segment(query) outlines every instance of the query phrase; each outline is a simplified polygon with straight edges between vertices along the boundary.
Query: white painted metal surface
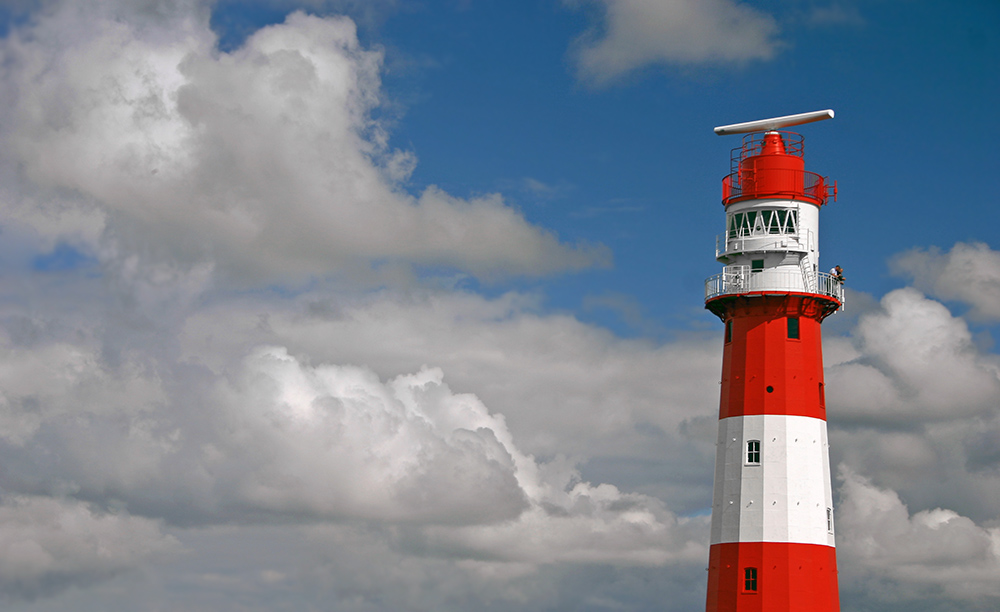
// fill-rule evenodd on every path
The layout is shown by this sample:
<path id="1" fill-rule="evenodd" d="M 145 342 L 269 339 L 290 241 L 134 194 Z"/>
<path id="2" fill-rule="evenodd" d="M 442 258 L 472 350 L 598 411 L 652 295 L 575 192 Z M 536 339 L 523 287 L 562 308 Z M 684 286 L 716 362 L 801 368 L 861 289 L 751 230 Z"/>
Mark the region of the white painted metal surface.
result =
<path id="1" fill-rule="evenodd" d="M 728 264 L 721 273 L 706 279 L 705 298 L 710 299 L 716 296 L 760 291 L 816 293 L 833 297 L 844 303 L 844 286 L 828 274 L 818 270 L 819 205 L 793 200 L 764 200 L 756 199 L 732 204 L 726 208 L 726 231 L 716 241 L 716 257 L 720 262 Z M 780 217 L 785 220 L 780 227 L 773 227 L 773 221 Z"/>
<path id="2" fill-rule="evenodd" d="M 714 128 L 714 132 L 718 135 L 726 135 L 775 130 L 833 118 L 835 112 L 831 109 L 809 112 L 729 125 Z"/>
<path id="3" fill-rule="evenodd" d="M 834 535 L 827 511 L 833 509 L 826 421 L 821 419 L 799 416 L 769 415 L 729 417 L 720 421 L 711 530 L 711 543 L 744 542 L 784 542 L 816 544 L 834 546 Z M 752 440 L 760 440 L 760 464 L 747 462 L 747 443 Z"/>
<path id="4" fill-rule="evenodd" d="M 833 297 L 842 303 L 845 301 L 843 285 L 829 273 L 798 269 L 765 269 L 757 273 L 748 266 L 727 266 L 722 272 L 707 279 L 705 287 L 705 300 L 722 295 L 736 295 L 754 292 L 800 292 L 818 294 Z"/>
<path id="5" fill-rule="evenodd" d="M 818 261 L 819 205 L 791 200 L 768 200 L 749 200 L 729 205 L 726 210 L 727 233 L 732 224 L 734 217 L 741 216 L 745 219 L 748 213 L 754 213 L 758 216 L 769 211 L 781 211 L 787 214 L 794 214 L 796 232 L 786 235 L 790 237 L 808 239 L 807 250 L 813 254 L 815 260 Z M 756 224 L 757 231 L 744 231 L 735 236 L 743 242 L 743 251 L 763 250 L 767 246 L 772 245 L 775 238 L 780 238 L 783 234 L 769 233 L 759 220 Z M 797 248 L 789 250 L 801 250 Z"/>

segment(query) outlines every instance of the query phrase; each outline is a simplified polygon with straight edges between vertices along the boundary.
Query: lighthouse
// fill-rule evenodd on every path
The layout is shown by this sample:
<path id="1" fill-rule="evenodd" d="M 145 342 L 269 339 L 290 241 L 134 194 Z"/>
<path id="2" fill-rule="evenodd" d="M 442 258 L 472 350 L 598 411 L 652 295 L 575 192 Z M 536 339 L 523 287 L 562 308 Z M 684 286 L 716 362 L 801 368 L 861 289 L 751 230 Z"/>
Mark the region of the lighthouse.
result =
<path id="1" fill-rule="evenodd" d="M 717 135 L 743 134 L 741 146 L 732 149 L 730 173 L 723 179 L 722 202 L 725 208 L 725 231 L 716 238 L 716 260 L 724 265 L 722 272 L 706 280 L 706 308 L 724 322 L 724 342 L 706 612 L 838 612 L 839 608 L 833 512 L 820 329 L 822 321 L 844 305 L 842 279 L 819 268 L 819 212 L 837 190 L 822 176 L 805 170 L 802 136 L 780 129 L 834 117 L 832 109 L 715 128 Z"/>

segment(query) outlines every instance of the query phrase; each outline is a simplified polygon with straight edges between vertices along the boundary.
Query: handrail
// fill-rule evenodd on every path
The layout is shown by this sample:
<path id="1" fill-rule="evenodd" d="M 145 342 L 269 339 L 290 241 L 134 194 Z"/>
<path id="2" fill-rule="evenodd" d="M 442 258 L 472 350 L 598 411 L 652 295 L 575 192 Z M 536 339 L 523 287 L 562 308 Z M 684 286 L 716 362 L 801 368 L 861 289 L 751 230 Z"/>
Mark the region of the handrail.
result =
<path id="1" fill-rule="evenodd" d="M 754 132 L 744 136 L 740 147 L 736 147 L 731 150 L 731 172 L 738 172 L 741 162 L 749 157 L 760 155 L 763 151 L 766 137 L 766 133 Z M 804 139 L 799 133 L 785 131 L 777 131 L 781 136 L 785 154 L 804 158 Z"/>
<path id="2" fill-rule="evenodd" d="M 733 237 L 729 231 L 716 235 L 716 258 L 736 252 L 755 252 L 782 251 L 805 252 L 809 250 L 811 245 L 811 230 L 805 230 L 804 232 L 784 234 L 750 234 Z M 743 248 L 747 241 L 751 241 L 749 248 Z M 763 242 L 769 238 L 771 242 Z M 740 246 L 733 246 L 738 242 Z"/>
<path id="3" fill-rule="evenodd" d="M 844 304 L 844 285 L 833 275 L 823 272 L 804 272 L 797 268 L 784 270 L 774 269 L 755 271 L 744 265 L 734 265 L 725 267 L 721 273 L 708 278 L 705 283 L 705 297 L 706 301 L 722 295 L 735 295 L 759 292 L 790 292 L 813 293 L 831 297 Z"/>
<path id="4" fill-rule="evenodd" d="M 731 173 L 723 179 L 723 187 L 722 200 L 724 205 L 743 199 L 772 198 L 798 199 L 804 197 L 821 205 L 826 204 L 829 196 L 829 190 L 825 177 L 810 171 L 792 169 L 770 168 L 765 171 L 769 178 L 766 184 L 772 186 L 768 188 L 762 187 L 758 188 L 758 182 L 752 176 L 744 176 L 739 171 Z M 772 185 L 784 185 L 784 189 L 774 189 Z M 775 176 L 779 176 L 779 180 L 775 180 Z"/>

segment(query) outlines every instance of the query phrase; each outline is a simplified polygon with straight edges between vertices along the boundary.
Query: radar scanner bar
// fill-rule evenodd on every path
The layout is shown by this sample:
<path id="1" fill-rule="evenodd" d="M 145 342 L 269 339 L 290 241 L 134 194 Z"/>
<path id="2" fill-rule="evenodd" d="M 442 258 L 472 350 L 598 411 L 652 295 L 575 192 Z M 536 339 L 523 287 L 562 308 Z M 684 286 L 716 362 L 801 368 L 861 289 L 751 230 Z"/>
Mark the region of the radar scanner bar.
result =
<path id="1" fill-rule="evenodd" d="M 835 112 L 831 109 L 816 111 L 747 122 L 715 127 L 714 132 L 718 135 L 740 134 L 763 131 L 771 131 L 779 129 L 833 118 Z"/>

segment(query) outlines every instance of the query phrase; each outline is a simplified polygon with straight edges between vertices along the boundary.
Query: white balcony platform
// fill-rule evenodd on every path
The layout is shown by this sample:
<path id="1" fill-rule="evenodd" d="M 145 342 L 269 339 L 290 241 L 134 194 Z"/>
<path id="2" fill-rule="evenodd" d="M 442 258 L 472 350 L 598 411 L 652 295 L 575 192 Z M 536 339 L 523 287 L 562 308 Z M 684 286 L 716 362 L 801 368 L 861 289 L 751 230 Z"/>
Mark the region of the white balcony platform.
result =
<path id="1" fill-rule="evenodd" d="M 844 286 L 833 275 L 822 272 L 814 272 L 793 268 L 777 268 L 753 271 L 749 266 L 734 265 L 725 267 L 724 271 L 707 279 L 705 285 L 705 297 L 706 301 L 722 295 L 735 295 L 759 292 L 789 292 L 817 294 L 834 298 L 844 305 Z"/>

